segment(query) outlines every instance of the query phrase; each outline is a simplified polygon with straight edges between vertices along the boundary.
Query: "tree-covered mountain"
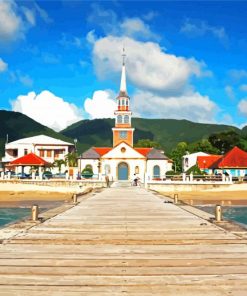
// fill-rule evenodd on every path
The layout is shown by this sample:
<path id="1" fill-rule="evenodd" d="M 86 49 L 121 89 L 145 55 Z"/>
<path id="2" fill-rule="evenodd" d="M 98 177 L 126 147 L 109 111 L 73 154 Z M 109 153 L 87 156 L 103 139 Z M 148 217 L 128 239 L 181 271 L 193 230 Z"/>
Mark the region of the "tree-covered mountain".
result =
<path id="1" fill-rule="evenodd" d="M 43 134 L 56 138 L 71 142 L 76 138 L 78 140 L 77 145 L 78 151 L 81 152 L 92 146 L 112 146 L 112 131 L 111 129 L 114 125 L 114 119 L 105 119 L 83 120 L 71 125 L 59 133 L 54 131 L 51 129 L 18 112 L 0 110 L 0 156 L 3 155 L 5 141 L 7 133 L 9 142 L 26 137 Z M 135 145 L 140 139 L 149 139 L 160 144 L 163 149 L 168 153 L 180 142 L 184 141 L 189 143 L 201 140 L 207 138 L 212 134 L 229 130 L 233 130 L 247 138 L 247 127 L 242 130 L 235 127 L 227 125 L 208 124 L 196 123 L 185 120 L 165 119 L 152 119 L 132 118 L 132 125 L 135 129 L 134 136 L 134 141 Z"/>
<path id="2" fill-rule="evenodd" d="M 164 119 L 152 119 L 132 118 L 132 125 L 135 129 L 134 136 L 134 143 L 137 143 L 141 139 L 149 139 L 158 142 L 165 151 L 168 152 L 175 147 L 177 143 L 184 141 L 189 143 L 197 141 L 204 138 L 208 138 L 211 134 L 229 130 L 233 130 L 241 134 L 241 130 L 235 127 L 227 125 L 208 124 L 196 123 L 186 120 Z M 114 119 L 96 119 L 94 120 L 82 120 L 70 126 L 61 132 L 65 136 L 78 139 L 79 145 L 79 150 L 84 150 L 92 146 L 112 146 L 112 131 L 111 129 L 114 125 Z"/>
<path id="3" fill-rule="evenodd" d="M 0 110 L 0 156 L 3 156 L 4 152 L 4 146 L 6 142 L 8 134 L 8 142 L 10 142 L 22 138 L 29 137 L 42 134 L 53 137 L 59 139 L 72 142 L 71 140 L 65 136 L 39 123 L 25 115 L 21 113 L 17 112 L 10 111 Z"/>

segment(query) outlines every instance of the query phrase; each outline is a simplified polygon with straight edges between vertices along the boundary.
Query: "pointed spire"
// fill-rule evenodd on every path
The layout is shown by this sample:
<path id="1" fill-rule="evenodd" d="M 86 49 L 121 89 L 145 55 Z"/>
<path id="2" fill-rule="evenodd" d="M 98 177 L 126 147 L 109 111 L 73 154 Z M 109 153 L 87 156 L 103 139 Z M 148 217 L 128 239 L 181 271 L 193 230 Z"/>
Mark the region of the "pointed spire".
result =
<path id="1" fill-rule="evenodd" d="M 125 48 L 123 46 L 123 51 L 122 58 L 123 56 L 122 69 L 121 79 L 120 88 L 120 93 L 128 94 L 127 93 L 126 80 L 126 76 L 125 61 L 126 56 L 125 52 Z"/>

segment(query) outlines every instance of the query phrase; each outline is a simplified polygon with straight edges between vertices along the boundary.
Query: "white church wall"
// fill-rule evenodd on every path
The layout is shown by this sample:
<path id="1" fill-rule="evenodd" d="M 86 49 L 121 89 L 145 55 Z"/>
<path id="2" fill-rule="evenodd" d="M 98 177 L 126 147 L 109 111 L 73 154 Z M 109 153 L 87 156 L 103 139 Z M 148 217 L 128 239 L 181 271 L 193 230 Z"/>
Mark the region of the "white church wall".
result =
<path id="1" fill-rule="evenodd" d="M 172 163 L 170 163 L 166 160 L 148 160 L 147 163 L 147 176 L 148 178 L 152 178 L 153 176 L 153 170 L 156 165 L 160 167 L 160 177 L 165 176 L 165 173 L 170 170 L 171 170 L 172 166 Z"/>

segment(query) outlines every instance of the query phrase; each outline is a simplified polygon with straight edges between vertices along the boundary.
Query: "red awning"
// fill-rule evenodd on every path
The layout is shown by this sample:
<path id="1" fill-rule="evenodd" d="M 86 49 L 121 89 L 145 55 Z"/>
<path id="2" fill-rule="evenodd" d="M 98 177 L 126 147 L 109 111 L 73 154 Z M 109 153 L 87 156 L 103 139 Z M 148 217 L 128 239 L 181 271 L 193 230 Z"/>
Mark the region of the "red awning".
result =
<path id="1" fill-rule="evenodd" d="M 15 161 L 10 162 L 10 165 L 17 166 L 17 165 L 24 166 L 24 165 L 29 166 L 44 166 L 49 165 L 51 164 L 40 157 L 33 153 L 29 153 L 29 154 L 23 156 L 19 158 L 14 160 Z"/>

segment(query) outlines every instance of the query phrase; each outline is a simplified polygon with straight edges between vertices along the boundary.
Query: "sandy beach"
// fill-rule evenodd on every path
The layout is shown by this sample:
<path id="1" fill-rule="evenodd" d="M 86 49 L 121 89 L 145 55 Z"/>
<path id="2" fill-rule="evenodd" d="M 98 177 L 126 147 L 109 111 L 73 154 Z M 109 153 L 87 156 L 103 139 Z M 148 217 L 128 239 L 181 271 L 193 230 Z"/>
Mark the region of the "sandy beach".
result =
<path id="1" fill-rule="evenodd" d="M 46 201 L 60 201 L 71 200 L 73 193 L 78 192 L 83 190 L 78 187 L 62 187 L 55 186 L 57 187 L 38 185 L 18 183 L 0 183 L 0 203 L 6 203 L 25 201 L 37 200 Z"/>
<path id="2" fill-rule="evenodd" d="M 247 205 L 247 184 L 233 184 L 226 188 L 215 188 L 206 190 L 198 191 L 185 191 L 175 192 L 159 191 L 163 195 L 169 196 L 173 198 L 174 194 L 178 194 L 178 199 L 186 203 L 197 205 L 207 204 L 211 204 L 234 205 Z"/>

